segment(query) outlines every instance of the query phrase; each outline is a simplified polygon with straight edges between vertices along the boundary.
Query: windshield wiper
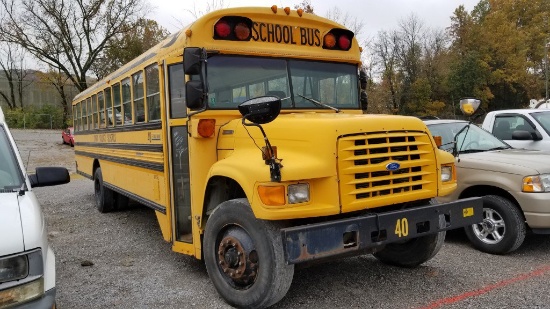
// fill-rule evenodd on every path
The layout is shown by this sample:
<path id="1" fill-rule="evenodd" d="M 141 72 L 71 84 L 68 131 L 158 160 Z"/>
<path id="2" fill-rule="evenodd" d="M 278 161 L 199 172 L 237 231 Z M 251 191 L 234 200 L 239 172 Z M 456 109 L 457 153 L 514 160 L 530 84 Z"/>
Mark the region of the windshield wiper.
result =
<path id="1" fill-rule="evenodd" d="M 296 94 L 299 96 L 319 106 L 323 107 L 328 108 L 335 111 L 337 113 L 341 112 L 340 111 L 338 108 L 334 107 L 331 106 L 320 102 L 311 98 L 303 96 L 304 95 Z"/>
<path id="2" fill-rule="evenodd" d="M 488 149 L 487 151 L 500 150 L 513 148 L 509 146 L 498 146 L 500 147 L 496 147 Z"/>

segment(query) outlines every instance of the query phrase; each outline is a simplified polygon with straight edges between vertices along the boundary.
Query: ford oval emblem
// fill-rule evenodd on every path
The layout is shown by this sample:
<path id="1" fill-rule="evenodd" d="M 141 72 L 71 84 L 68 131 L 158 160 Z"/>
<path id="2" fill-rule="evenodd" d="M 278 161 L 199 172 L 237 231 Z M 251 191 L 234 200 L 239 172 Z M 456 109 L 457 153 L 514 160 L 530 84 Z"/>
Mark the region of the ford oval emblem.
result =
<path id="1" fill-rule="evenodd" d="M 400 164 L 397 162 L 391 162 L 386 165 L 386 170 L 391 171 L 395 171 L 399 169 L 400 168 Z"/>

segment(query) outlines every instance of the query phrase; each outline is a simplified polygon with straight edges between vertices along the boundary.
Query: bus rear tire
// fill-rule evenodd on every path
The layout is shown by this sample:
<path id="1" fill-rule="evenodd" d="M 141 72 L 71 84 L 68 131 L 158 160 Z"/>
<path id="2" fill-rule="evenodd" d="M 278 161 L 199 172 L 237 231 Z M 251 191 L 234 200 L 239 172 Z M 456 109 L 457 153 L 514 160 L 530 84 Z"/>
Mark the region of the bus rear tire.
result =
<path id="1" fill-rule="evenodd" d="M 101 168 L 98 167 L 95 172 L 94 177 L 94 184 L 95 202 L 97 210 L 102 213 L 106 213 L 114 210 L 115 203 L 114 192 L 110 189 L 105 187 L 103 182 Z"/>
<path id="2" fill-rule="evenodd" d="M 384 249 L 373 254 L 377 259 L 386 264 L 402 267 L 411 268 L 416 267 L 434 257 L 439 251 L 443 245 L 446 233 L 445 231 L 438 233 L 415 238 L 402 243 L 392 243 L 385 246 Z"/>
<path id="3" fill-rule="evenodd" d="M 294 265 L 286 265 L 284 258 L 281 235 L 278 227 L 272 222 L 256 219 L 246 199 L 235 199 L 221 203 L 213 212 L 207 221 L 204 236 L 204 259 L 208 273 L 216 289 L 226 302 L 235 307 L 258 308 L 264 308 L 274 304 L 285 296 L 291 284 L 294 272 Z"/>

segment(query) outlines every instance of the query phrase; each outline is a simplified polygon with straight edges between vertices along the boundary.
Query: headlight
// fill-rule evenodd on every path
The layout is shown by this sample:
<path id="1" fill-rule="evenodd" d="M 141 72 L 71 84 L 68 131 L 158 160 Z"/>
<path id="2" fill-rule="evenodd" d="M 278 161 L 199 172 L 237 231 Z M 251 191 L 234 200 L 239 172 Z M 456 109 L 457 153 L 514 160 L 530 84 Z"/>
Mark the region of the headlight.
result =
<path id="1" fill-rule="evenodd" d="M 0 308 L 10 307 L 42 296 L 44 293 L 44 280 L 43 276 L 44 272 L 43 265 L 42 252 L 39 248 L 21 254 L 5 257 L 0 259 L 0 281 L 3 289 L 0 293 Z"/>
<path id="2" fill-rule="evenodd" d="M 16 304 L 25 302 L 42 296 L 44 292 L 44 279 L 42 277 L 34 281 L 24 284 L 16 286 L 12 288 L 0 291 L 0 308 L 10 307 Z"/>
<path id="3" fill-rule="evenodd" d="M 441 168 L 441 181 L 443 182 L 447 182 L 451 181 L 455 178 L 454 175 L 454 168 L 452 164 L 450 165 L 442 165 Z"/>
<path id="4" fill-rule="evenodd" d="M 523 192 L 550 192 L 550 174 L 543 174 L 541 175 L 531 176 L 527 176 L 523 178 L 523 182 L 522 189 Z"/>
<path id="5" fill-rule="evenodd" d="M 0 259 L 0 283 L 10 281 L 19 280 L 27 277 L 29 269 L 29 265 L 27 255 L 21 255 L 17 256 Z"/>
<path id="6" fill-rule="evenodd" d="M 309 185 L 306 183 L 301 183 L 297 184 L 293 184 L 288 186 L 288 203 L 290 204 L 294 204 L 308 202 L 310 199 Z"/>

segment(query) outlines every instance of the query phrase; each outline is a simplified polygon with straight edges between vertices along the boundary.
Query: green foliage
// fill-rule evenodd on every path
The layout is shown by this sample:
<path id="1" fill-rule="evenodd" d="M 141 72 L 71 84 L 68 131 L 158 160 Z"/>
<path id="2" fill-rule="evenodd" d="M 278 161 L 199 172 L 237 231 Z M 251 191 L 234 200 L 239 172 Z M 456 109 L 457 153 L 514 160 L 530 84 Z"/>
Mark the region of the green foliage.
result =
<path id="1" fill-rule="evenodd" d="M 7 121 L 9 128 L 43 129 L 63 129 L 72 124 L 68 123 L 63 123 L 63 109 L 64 108 L 52 105 L 44 105 L 40 107 L 31 106 L 23 108 L 18 108 L 5 111 L 6 123 Z"/>
<path id="2" fill-rule="evenodd" d="M 94 62 L 93 66 L 93 70 L 96 74 L 98 78 L 102 78 L 124 65 L 145 52 L 166 37 L 169 33 L 166 29 L 159 25 L 156 21 L 148 19 L 141 18 L 134 22 L 127 23 L 122 26 L 119 34 L 109 39 L 101 57 Z"/>

